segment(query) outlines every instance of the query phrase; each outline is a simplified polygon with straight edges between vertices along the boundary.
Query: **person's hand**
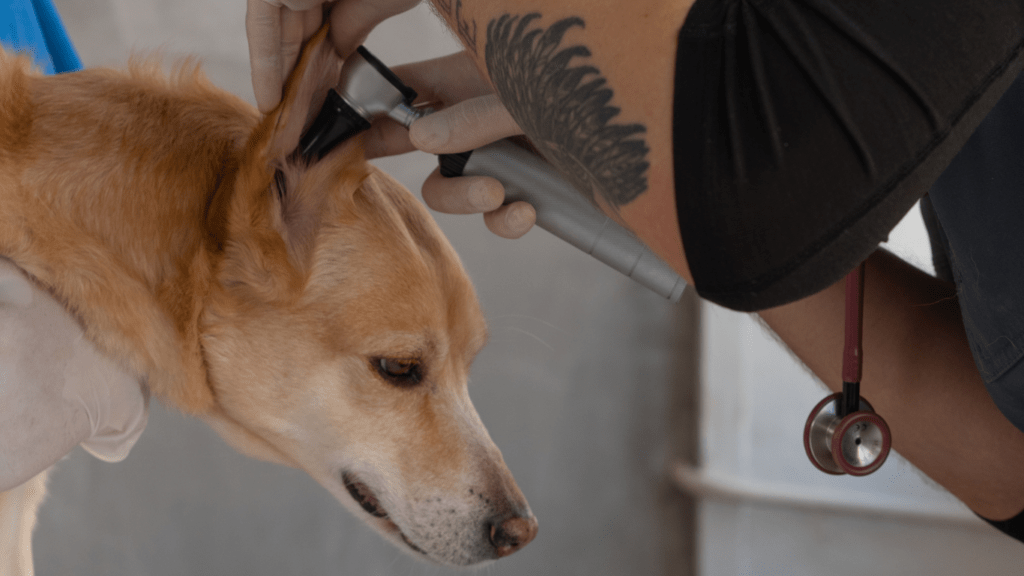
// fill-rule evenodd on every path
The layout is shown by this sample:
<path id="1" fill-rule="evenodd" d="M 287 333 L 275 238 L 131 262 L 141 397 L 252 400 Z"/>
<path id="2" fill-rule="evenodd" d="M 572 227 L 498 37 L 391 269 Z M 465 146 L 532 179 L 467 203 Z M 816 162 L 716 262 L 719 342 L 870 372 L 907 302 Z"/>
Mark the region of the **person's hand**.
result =
<path id="1" fill-rule="evenodd" d="M 249 48 L 254 93 L 259 110 L 267 114 L 280 102 L 283 83 L 295 65 L 303 42 L 311 37 L 323 23 L 323 4 L 331 3 L 330 20 L 330 37 L 339 56 L 346 57 L 362 44 L 372 29 L 384 20 L 414 7 L 421 0 L 247 0 L 246 28 Z"/>
<path id="2" fill-rule="evenodd" d="M 52 465 L 79 444 L 97 458 L 110 462 L 123 460 L 144 430 L 148 417 L 148 391 L 135 376 L 129 374 L 100 352 L 86 339 L 77 321 L 48 293 L 34 286 L 12 262 L 0 257 L 0 491 L 19 485 Z"/>
<path id="3" fill-rule="evenodd" d="M 435 112 L 414 122 L 408 132 L 396 123 L 386 120 L 375 123 L 367 139 L 367 156 L 374 157 L 397 154 L 417 149 L 434 154 L 464 152 L 523 132 L 480 73 L 471 57 L 465 51 L 456 54 L 394 68 L 394 72 L 407 84 L 417 90 L 419 97 L 416 103 L 436 108 Z M 454 214 L 483 213 L 486 225 L 494 234 L 507 238 L 518 238 L 530 230 L 536 219 L 535 209 L 527 202 L 515 202 L 504 206 L 504 189 L 496 179 L 482 176 L 444 178 L 437 169 L 424 182 L 422 193 L 425 203 L 434 210 Z"/>

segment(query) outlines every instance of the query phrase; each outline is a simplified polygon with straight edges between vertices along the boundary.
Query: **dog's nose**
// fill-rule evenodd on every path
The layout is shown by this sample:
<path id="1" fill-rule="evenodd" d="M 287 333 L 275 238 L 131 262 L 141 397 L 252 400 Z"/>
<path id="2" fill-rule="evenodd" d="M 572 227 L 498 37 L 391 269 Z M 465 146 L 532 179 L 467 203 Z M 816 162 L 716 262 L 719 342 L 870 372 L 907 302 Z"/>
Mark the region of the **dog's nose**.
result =
<path id="1" fill-rule="evenodd" d="M 490 529 L 490 540 L 496 551 L 499 558 L 514 553 L 534 539 L 538 530 L 538 524 L 535 516 L 531 514 L 529 517 L 515 516 L 496 519 L 492 521 Z"/>

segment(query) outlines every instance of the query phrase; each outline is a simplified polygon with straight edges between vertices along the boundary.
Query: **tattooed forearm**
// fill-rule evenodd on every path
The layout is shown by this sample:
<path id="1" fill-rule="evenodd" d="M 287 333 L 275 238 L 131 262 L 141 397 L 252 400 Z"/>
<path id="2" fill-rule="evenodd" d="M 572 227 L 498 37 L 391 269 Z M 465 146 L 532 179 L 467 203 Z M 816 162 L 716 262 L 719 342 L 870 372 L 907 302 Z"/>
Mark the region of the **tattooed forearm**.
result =
<path id="1" fill-rule="evenodd" d="M 476 21 L 465 17 L 462 11 L 462 0 L 435 0 L 435 4 L 437 8 L 451 19 L 455 31 L 460 37 L 471 52 L 475 55 L 477 54 L 477 25 Z"/>
<path id="2" fill-rule="evenodd" d="M 561 48 L 561 43 L 566 32 L 573 27 L 585 27 L 581 18 L 563 18 L 546 29 L 532 25 L 541 15 L 533 12 L 525 16 L 504 15 L 488 23 L 485 48 L 485 61 L 488 73 L 499 95 L 513 117 L 547 159 L 569 177 L 578 189 L 593 202 L 598 196 L 613 208 L 628 204 L 647 189 L 648 147 L 643 137 L 646 130 L 642 124 L 611 124 L 621 110 L 608 105 L 614 94 L 596 67 L 572 62 L 590 57 L 591 53 L 585 46 L 577 45 Z"/>

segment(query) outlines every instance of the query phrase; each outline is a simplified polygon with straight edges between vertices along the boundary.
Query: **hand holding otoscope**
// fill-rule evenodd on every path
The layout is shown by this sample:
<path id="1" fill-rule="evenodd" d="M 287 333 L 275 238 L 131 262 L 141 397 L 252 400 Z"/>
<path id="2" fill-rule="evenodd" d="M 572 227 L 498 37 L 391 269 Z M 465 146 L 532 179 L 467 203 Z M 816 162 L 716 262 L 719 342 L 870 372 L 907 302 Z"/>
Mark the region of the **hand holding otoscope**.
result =
<path id="1" fill-rule="evenodd" d="M 583 197 L 549 164 L 538 156 L 505 139 L 462 154 L 444 154 L 439 157 L 442 176 L 484 175 L 495 178 L 504 186 L 506 202 L 523 200 L 536 209 L 538 225 L 673 302 L 681 297 L 686 282 L 632 233 L 622 227 Z M 337 90 L 331 90 L 317 118 L 303 137 L 300 146 L 303 156 L 317 159 L 339 143 L 369 128 L 373 120 L 387 116 L 407 127 L 427 112 L 411 107 L 417 93 L 400 82 L 397 76 L 361 46 L 344 64 Z"/>

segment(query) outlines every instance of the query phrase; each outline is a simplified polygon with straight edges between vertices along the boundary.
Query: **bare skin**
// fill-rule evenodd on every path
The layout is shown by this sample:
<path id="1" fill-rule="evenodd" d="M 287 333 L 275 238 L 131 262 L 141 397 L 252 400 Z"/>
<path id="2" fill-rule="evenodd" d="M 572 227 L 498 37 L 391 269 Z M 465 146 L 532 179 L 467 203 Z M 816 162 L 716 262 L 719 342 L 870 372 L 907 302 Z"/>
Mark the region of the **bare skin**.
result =
<path id="1" fill-rule="evenodd" d="M 864 361 L 861 392 L 891 426 L 894 448 L 980 515 L 997 521 L 1018 515 L 1024 507 L 1024 435 L 1001 414 L 985 388 L 971 356 L 953 285 L 929 276 L 889 253 L 878 251 L 869 259 L 866 275 L 864 322 Z M 843 336 L 844 285 L 842 281 L 815 295 L 788 305 L 764 311 L 759 314 L 788 345 L 834 392 L 842 389 L 841 375 Z"/>
<path id="2" fill-rule="evenodd" d="M 582 189 L 586 190 L 607 212 L 633 230 L 684 278 L 691 281 L 675 214 L 670 111 L 672 104 L 675 40 L 692 0 L 644 0 L 636 2 L 562 2 L 554 4 L 540 0 L 488 2 L 469 0 L 435 0 L 435 8 L 461 40 L 484 78 L 493 86 L 527 136 Z M 582 117 L 593 125 L 581 134 L 612 153 L 589 161 L 571 153 L 558 154 L 573 144 L 560 117 Z M 525 55 L 547 58 L 539 47 L 545 34 L 552 54 L 565 50 L 579 50 L 587 53 L 562 64 L 550 57 L 545 72 L 521 74 L 516 59 Z M 533 88 L 551 79 L 554 74 L 565 74 L 582 65 L 593 68 L 577 82 L 581 89 L 564 95 Z M 583 88 L 596 80 L 611 98 L 603 104 L 595 104 Z M 555 113 L 536 119 L 532 112 L 541 108 Z M 538 41 L 527 47 L 529 34 L 537 35 Z M 615 134 L 624 130 L 630 133 L 625 138 Z M 602 115 L 618 110 L 609 118 Z"/>

